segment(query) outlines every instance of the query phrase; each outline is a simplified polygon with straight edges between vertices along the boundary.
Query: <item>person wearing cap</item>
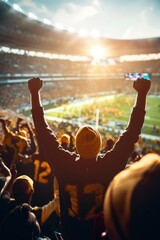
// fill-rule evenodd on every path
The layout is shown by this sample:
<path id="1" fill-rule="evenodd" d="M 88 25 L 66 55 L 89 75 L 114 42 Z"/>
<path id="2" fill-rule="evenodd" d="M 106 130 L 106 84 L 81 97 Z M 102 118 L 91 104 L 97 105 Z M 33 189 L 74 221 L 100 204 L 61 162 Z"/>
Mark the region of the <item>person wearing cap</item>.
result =
<path id="1" fill-rule="evenodd" d="M 160 181 L 160 155 L 154 153 L 150 153 L 145 155 L 137 162 L 133 164 L 128 168 L 122 171 L 114 177 L 108 188 L 106 192 L 104 203 L 104 215 L 106 230 L 109 240 L 143 240 L 160 239 L 160 231 L 159 227 L 160 219 L 160 189 L 158 185 Z"/>
<path id="2" fill-rule="evenodd" d="M 8 213 L 17 206 L 22 204 L 25 203 L 29 204 L 31 206 L 32 198 L 32 197 L 34 193 L 34 183 L 32 179 L 29 176 L 25 175 L 21 175 L 17 177 L 16 178 L 17 172 L 15 167 L 11 171 L 11 178 L 6 187 L 4 187 L 0 197 L 0 213 L 1 211 L 0 218 L 0 222 L 3 221 L 3 220 Z M 53 199 L 46 204 L 40 207 L 39 206 L 30 207 L 32 208 L 32 212 L 34 212 L 41 226 L 42 226 L 56 209 L 58 204 L 58 199 Z"/>
<path id="3" fill-rule="evenodd" d="M 75 139 L 76 152 L 70 152 L 65 150 L 59 143 L 55 133 L 51 129 L 45 119 L 43 107 L 41 101 L 40 91 L 43 85 L 43 81 L 39 77 L 28 80 L 28 87 L 31 95 L 32 113 L 33 120 L 40 148 L 49 164 L 52 168 L 53 173 L 56 177 L 59 185 L 60 207 L 61 227 L 62 235 L 65 240 L 80 240 L 84 239 L 91 240 L 94 238 L 94 231 L 93 229 L 95 216 L 103 209 L 103 203 L 106 190 L 109 184 L 115 175 L 124 169 L 127 163 L 128 159 L 134 148 L 134 145 L 138 140 L 144 120 L 145 113 L 146 97 L 149 90 L 151 82 L 143 79 L 137 79 L 134 83 L 133 87 L 137 91 L 137 95 L 133 109 L 131 113 L 128 125 L 126 128 L 116 141 L 111 150 L 100 156 L 101 145 L 102 143 L 101 136 L 98 130 L 91 126 L 87 125 L 80 127 L 76 134 Z"/>
<path id="4" fill-rule="evenodd" d="M 58 140 L 62 147 L 67 150 L 71 151 L 71 152 L 75 150 L 74 141 L 75 140 L 73 135 L 72 132 L 73 131 L 67 131 L 67 133 L 63 133 Z"/>
<path id="5" fill-rule="evenodd" d="M 70 136 L 68 134 L 64 133 L 65 134 L 62 134 L 59 140 L 61 145 L 62 145 L 63 148 L 67 150 L 69 148 L 70 140 Z"/>

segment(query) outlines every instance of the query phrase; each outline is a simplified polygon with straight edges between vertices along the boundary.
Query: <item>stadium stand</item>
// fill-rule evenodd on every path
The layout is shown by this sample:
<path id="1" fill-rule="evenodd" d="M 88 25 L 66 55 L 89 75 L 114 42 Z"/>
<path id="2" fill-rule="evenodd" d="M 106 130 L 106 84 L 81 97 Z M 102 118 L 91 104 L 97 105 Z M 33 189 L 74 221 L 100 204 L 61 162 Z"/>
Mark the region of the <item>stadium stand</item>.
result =
<path id="1" fill-rule="evenodd" d="M 18 47 L 22 49 L 25 48 L 38 51 L 40 50 L 52 52 L 59 52 L 64 54 L 81 55 L 85 56 L 88 55 L 88 48 L 92 45 L 98 42 L 100 45 L 109 46 L 111 47 L 112 51 L 110 56 L 114 56 L 130 54 L 135 54 L 154 53 L 159 53 L 160 50 L 159 41 L 160 38 L 133 40 L 122 40 L 101 38 L 97 40 L 93 38 L 81 38 L 76 34 L 72 34 L 66 31 L 58 31 L 52 26 L 47 25 L 38 20 L 28 18 L 24 13 L 17 11 L 12 7 L 8 4 L 2 1 L 0 3 L 0 19 L 1 23 L 0 30 L 1 31 L 0 42 L 1 43 L 6 46 Z"/>

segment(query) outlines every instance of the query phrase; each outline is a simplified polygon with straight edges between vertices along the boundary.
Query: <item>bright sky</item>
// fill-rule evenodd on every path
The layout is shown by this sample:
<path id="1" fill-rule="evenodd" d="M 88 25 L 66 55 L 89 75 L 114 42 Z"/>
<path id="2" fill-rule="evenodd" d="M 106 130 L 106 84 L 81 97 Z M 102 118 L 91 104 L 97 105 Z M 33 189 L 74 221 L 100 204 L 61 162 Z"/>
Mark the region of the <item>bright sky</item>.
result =
<path id="1" fill-rule="evenodd" d="M 160 0 L 78 0 L 44 0 L 7 0 L 11 4 L 16 4 L 23 9 L 27 15 L 30 11 L 37 16 L 41 20 L 44 18 L 50 20 L 52 24 L 61 23 L 66 30 L 71 27 L 78 31 L 82 29 L 86 29 L 89 33 L 94 30 L 98 30 L 101 36 L 110 38 L 123 39 L 150 38 L 148 37 L 160 37 Z"/>

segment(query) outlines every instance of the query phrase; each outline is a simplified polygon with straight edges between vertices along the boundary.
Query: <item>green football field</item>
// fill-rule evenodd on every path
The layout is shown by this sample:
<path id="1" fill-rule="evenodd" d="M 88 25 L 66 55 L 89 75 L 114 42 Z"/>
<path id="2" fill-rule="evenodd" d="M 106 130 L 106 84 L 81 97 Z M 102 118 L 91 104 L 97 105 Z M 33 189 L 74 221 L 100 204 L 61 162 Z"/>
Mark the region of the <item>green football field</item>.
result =
<path id="1" fill-rule="evenodd" d="M 93 124 L 97 121 L 100 126 L 111 126 L 115 125 L 116 127 L 120 126 L 125 127 L 128 121 L 131 110 L 134 103 L 135 96 L 120 94 L 118 95 L 106 95 L 98 97 L 90 98 L 89 97 L 84 99 L 71 102 L 59 107 L 47 110 L 45 114 L 47 118 L 51 120 L 52 116 L 60 119 L 66 119 L 74 122 Z M 151 135 L 160 136 L 160 97 L 156 96 L 148 96 L 147 103 L 145 121 L 143 126 L 142 133 Z"/>

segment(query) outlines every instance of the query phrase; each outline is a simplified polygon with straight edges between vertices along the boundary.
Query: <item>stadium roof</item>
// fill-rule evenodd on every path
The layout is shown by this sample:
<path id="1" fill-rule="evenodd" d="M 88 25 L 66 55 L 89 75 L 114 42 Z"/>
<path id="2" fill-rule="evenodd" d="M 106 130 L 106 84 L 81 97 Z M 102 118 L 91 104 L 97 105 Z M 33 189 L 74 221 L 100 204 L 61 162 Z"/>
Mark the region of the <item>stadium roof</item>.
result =
<path id="1" fill-rule="evenodd" d="M 125 40 L 100 38 L 86 37 L 81 37 L 77 34 L 68 32 L 67 30 L 59 31 L 53 26 L 48 25 L 38 20 L 29 18 L 28 16 L 23 13 L 16 10 L 5 2 L 1 1 L 0 2 L 0 45 L 14 48 L 25 49 L 36 51 L 42 51 L 46 52 L 64 54 L 89 56 L 89 49 L 94 46 L 98 44 L 108 49 L 109 58 L 110 57 L 131 54 L 137 54 L 160 53 L 160 37 L 154 38 L 145 39 Z"/>

